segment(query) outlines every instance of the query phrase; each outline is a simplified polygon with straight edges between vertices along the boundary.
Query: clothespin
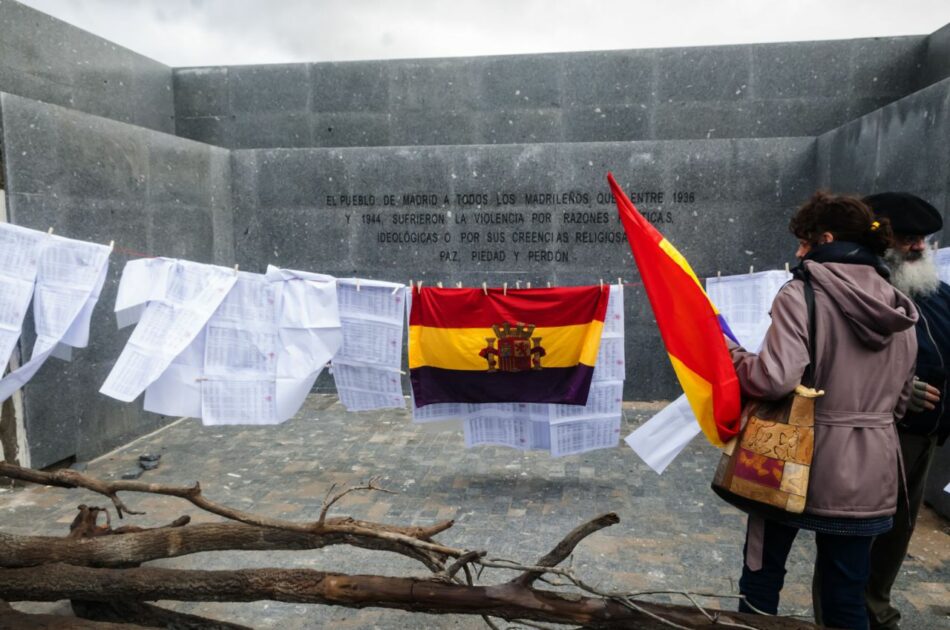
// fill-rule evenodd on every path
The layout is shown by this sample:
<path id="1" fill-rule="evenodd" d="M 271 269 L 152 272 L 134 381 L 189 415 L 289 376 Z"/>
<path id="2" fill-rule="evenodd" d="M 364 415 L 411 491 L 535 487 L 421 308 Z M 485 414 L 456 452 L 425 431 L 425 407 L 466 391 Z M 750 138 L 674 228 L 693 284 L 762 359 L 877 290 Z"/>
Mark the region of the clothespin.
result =
<path id="1" fill-rule="evenodd" d="M 48 230 L 48 235 L 52 235 L 54 233 L 54 229 L 53 227 L 49 227 Z"/>
<path id="2" fill-rule="evenodd" d="M 551 283 L 549 282 L 546 283 L 547 287 L 547 288 L 551 288 Z"/>
<path id="3" fill-rule="evenodd" d="M 237 264 L 235 264 L 233 270 L 235 275 L 237 275 L 239 271 L 239 265 Z"/>
<path id="4" fill-rule="evenodd" d="M 409 282 L 410 294 L 414 289 L 414 283 L 412 279 L 410 279 Z"/>
<path id="5" fill-rule="evenodd" d="M 721 270 L 717 270 L 717 278 L 721 278 Z"/>
<path id="6" fill-rule="evenodd" d="M 398 285 L 393 288 L 391 295 L 395 295 L 400 289 L 402 287 Z"/>
<path id="7" fill-rule="evenodd" d="M 516 289 L 519 289 L 520 291 L 520 281 L 516 281 Z"/>
<path id="8" fill-rule="evenodd" d="M 526 288 L 529 289 L 531 289 L 531 282 L 527 282 L 526 284 Z"/>
<path id="9" fill-rule="evenodd" d="M 440 281 L 437 282 L 437 287 L 441 289 L 443 288 L 443 283 Z"/>
<path id="10" fill-rule="evenodd" d="M 359 292 L 360 292 L 361 289 L 360 284 L 360 279 L 358 278 L 356 278 L 356 291 Z"/>
<path id="11" fill-rule="evenodd" d="M 749 273 L 752 274 L 754 273 L 754 266 L 750 265 Z"/>
<path id="12" fill-rule="evenodd" d="M 109 245 L 110 252 L 112 250 L 114 250 L 114 240 L 110 240 Z"/>
<path id="13" fill-rule="evenodd" d="M 403 376 L 407 375 L 406 374 L 406 372 L 402 370 L 400 370 L 399 373 Z"/>
<path id="14" fill-rule="evenodd" d="M 506 296 L 507 296 L 507 292 L 508 284 L 509 283 L 505 282 L 503 284 L 503 295 Z"/>
<path id="15" fill-rule="evenodd" d="M 789 264 L 788 262 L 785 262 L 785 271 L 786 273 L 790 273 L 790 269 Z"/>
<path id="16" fill-rule="evenodd" d="M 617 281 L 618 286 L 622 287 L 623 286 L 623 282 L 621 277 L 619 277 L 618 276 Z"/>
<path id="17" fill-rule="evenodd" d="M 603 291 L 604 285 L 602 277 L 599 281 L 600 290 Z"/>
<path id="18" fill-rule="evenodd" d="M 488 296 L 487 282 L 483 282 L 482 285 L 484 295 Z"/>
<path id="19" fill-rule="evenodd" d="M 420 280 L 417 285 L 417 287 L 421 293 L 421 290 L 423 285 L 423 281 Z"/>
<path id="20" fill-rule="evenodd" d="M 461 281 L 459 281 L 456 283 L 456 287 L 460 289 L 463 288 L 463 285 Z"/>

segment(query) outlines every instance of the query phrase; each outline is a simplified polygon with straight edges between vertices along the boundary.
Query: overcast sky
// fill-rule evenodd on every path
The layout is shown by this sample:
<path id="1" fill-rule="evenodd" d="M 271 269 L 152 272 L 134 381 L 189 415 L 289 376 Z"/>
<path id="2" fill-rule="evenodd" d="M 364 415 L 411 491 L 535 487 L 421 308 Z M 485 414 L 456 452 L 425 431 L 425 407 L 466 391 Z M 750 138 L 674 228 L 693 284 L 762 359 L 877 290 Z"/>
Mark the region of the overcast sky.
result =
<path id="1" fill-rule="evenodd" d="M 288 62 L 436 57 L 813 40 L 931 33 L 950 22 L 950 0 L 469 0 L 126 0 L 19 0 L 24 3 L 171 66 L 222 65 Z"/>

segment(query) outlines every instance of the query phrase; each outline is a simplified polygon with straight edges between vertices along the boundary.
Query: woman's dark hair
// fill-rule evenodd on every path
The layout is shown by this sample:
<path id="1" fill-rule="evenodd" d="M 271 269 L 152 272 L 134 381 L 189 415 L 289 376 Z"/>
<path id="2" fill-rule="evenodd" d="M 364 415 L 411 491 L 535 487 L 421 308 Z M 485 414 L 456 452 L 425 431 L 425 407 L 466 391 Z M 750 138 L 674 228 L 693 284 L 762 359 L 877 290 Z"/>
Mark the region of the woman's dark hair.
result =
<path id="1" fill-rule="evenodd" d="M 818 191 L 798 210 L 789 223 L 789 229 L 796 237 L 814 245 L 818 243 L 821 233 L 830 232 L 837 241 L 846 241 L 862 244 L 880 257 L 893 243 L 893 233 L 888 218 L 876 218 L 868 206 L 858 197 L 842 195 L 835 195 L 825 191 Z"/>

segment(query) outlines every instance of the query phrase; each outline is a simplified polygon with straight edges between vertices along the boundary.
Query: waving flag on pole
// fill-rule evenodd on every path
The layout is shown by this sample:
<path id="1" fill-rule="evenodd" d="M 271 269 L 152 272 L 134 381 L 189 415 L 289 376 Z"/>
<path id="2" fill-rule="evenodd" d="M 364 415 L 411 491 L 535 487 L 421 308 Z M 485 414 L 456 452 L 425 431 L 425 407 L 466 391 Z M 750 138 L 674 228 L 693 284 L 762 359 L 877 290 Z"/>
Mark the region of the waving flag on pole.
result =
<path id="1" fill-rule="evenodd" d="M 739 383 L 722 333 L 734 337 L 709 299 L 685 258 L 639 213 L 609 172 L 608 180 L 649 300 L 674 370 L 704 434 L 713 445 L 722 446 L 738 433 L 741 407 Z"/>

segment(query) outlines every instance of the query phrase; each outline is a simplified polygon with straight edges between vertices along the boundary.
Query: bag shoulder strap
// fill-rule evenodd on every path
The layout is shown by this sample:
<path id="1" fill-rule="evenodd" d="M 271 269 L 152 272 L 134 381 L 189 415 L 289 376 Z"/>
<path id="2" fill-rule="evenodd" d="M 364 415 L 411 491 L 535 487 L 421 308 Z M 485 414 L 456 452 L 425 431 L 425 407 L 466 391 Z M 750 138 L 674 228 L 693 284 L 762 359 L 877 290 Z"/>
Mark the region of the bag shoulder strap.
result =
<path id="1" fill-rule="evenodd" d="M 804 288 L 804 296 L 807 310 L 808 324 L 808 339 L 809 363 L 804 372 L 802 378 L 802 384 L 809 387 L 815 387 L 815 366 L 816 360 L 815 356 L 816 332 L 815 295 L 809 276 L 805 273 L 803 278 Z"/>

